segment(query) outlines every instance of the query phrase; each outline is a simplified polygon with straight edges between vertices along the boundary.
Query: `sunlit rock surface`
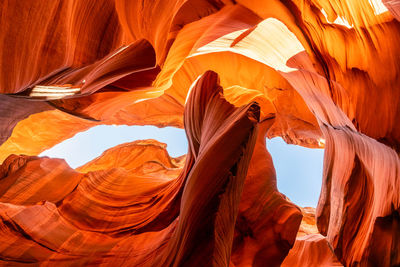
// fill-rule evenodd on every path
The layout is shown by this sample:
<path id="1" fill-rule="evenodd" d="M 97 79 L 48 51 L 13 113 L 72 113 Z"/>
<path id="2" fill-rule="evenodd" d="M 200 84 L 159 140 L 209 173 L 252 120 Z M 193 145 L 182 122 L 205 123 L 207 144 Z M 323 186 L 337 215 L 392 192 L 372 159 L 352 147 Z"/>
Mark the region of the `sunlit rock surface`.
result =
<path id="1" fill-rule="evenodd" d="M 400 114 L 400 2 L 395 0 L 306 0 L 279 1 L 225 0 L 144 0 L 54 1 L 0 0 L 0 163 L 0 260 L 3 265 L 75 266 L 80 265 L 135 266 L 291 266 L 400 266 L 400 128 L 398 121 Z M 185 128 L 189 144 L 187 156 L 171 159 L 162 143 L 152 140 L 143 140 L 121 145 L 104 152 L 102 156 L 75 170 L 60 159 L 38 158 L 38 154 L 77 133 L 101 124 L 173 126 Z M 323 183 L 317 211 L 298 207 L 276 190 L 276 176 L 271 157 L 265 147 L 265 137 L 271 138 L 280 135 L 286 142 L 312 148 L 325 147 Z"/>
<path id="2" fill-rule="evenodd" d="M 315 219 L 315 208 L 306 207 L 301 209 L 303 217 L 294 245 L 287 256 L 282 263 L 282 267 L 299 266 L 307 266 L 311 267 L 326 266 L 343 266 L 338 260 L 332 248 L 326 238 L 320 234 L 318 232 Z"/>

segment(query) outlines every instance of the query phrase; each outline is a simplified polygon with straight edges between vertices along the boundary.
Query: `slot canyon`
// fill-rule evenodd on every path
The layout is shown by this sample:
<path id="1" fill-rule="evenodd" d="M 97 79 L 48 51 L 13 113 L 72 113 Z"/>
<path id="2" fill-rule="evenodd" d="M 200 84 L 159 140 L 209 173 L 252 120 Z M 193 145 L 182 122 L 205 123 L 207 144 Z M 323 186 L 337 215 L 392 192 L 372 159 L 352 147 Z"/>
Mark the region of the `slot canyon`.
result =
<path id="1" fill-rule="evenodd" d="M 0 266 L 214 266 L 218 267 L 281 266 L 288 267 L 347 266 L 400 266 L 400 157 L 400 16 L 400 0 L 72 0 L 0 0 Z M 102 125 L 114 125 L 172 127 L 184 129 L 187 140 L 186 155 L 170 156 L 164 143 L 151 138 L 115 145 L 80 167 L 71 167 L 65 160 L 40 154 L 77 134 Z M 276 170 L 265 140 L 280 137 L 287 143 L 313 149 L 324 149 L 322 183 L 316 208 L 298 206 L 278 190 Z"/>

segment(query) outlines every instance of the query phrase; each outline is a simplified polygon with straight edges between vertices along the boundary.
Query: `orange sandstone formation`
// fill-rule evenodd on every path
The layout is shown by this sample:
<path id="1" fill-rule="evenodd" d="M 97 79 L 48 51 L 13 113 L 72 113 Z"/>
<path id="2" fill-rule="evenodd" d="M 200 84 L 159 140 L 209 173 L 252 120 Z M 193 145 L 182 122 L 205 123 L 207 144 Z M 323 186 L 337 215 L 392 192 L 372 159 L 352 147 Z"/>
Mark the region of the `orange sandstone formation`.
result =
<path id="1" fill-rule="evenodd" d="M 2 265 L 87 266 L 296 266 L 400 266 L 400 128 L 397 122 L 400 115 L 400 2 L 396 0 L 274 0 L 268 1 L 234 0 L 101 0 L 97 1 L 65 0 L 55 1 L 5 0 L 0 2 L 0 241 L 0 261 Z M 75 170 L 62 160 L 36 157 L 43 151 L 79 132 L 101 124 L 173 126 L 184 128 L 190 145 L 186 157 L 173 159 L 167 153 L 164 145 L 154 140 L 142 140 L 112 148 L 96 159 Z M 271 157 L 265 147 L 265 138 L 280 136 L 287 142 L 312 148 L 325 147 L 323 183 L 316 212 L 295 205 L 277 190 L 275 173 Z"/>
<path id="2" fill-rule="evenodd" d="M 323 266 L 343 266 L 338 260 L 332 248 L 326 238 L 318 233 L 315 220 L 315 209 L 313 208 L 307 207 L 302 209 L 303 218 L 293 247 L 282 263 L 282 267 L 299 266 L 308 266 L 312 267 Z"/>

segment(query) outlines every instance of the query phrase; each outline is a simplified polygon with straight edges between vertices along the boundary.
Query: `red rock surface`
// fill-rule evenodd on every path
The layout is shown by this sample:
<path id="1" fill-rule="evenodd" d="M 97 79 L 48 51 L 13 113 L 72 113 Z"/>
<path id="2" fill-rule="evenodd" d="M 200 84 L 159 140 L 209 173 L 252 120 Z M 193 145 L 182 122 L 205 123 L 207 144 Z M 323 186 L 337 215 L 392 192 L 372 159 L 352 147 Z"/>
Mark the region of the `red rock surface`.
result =
<path id="1" fill-rule="evenodd" d="M 315 215 L 315 209 L 310 207 L 301 208 L 303 216 L 297 236 L 293 247 L 281 265 L 282 267 L 301 266 L 317 267 L 320 266 L 343 266 L 338 260 L 331 246 L 325 237 L 320 234 L 316 226 Z"/>
<path id="2" fill-rule="evenodd" d="M 400 2 L 395 0 L 321 0 L 262 1 L 242 0 L 199 0 L 143 1 L 111 0 L 89 1 L 67 0 L 54 1 L 0 0 L 0 181 L 0 260 L 3 265 L 20 265 L 69 266 L 73 265 L 144 266 L 321 266 L 400 266 L 400 128 L 398 124 L 400 89 Z M 151 125 L 184 127 L 190 144 L 186 157 L 174 159 L 167 154 L 164 145 L 154 140 L 143 140 L 118 146 L 107 151 L 100 157 L 75 170 L 59 159 L 39 158 L 38 154 L 77 133 L 99 124 Z M 277 190 L 275 173 L 271 158 L 265 147 L 265 137 L 281 136 L 286 142 L 312 148 L 325 147 L 323 183 L 316 212 L 295 205 Z"/>

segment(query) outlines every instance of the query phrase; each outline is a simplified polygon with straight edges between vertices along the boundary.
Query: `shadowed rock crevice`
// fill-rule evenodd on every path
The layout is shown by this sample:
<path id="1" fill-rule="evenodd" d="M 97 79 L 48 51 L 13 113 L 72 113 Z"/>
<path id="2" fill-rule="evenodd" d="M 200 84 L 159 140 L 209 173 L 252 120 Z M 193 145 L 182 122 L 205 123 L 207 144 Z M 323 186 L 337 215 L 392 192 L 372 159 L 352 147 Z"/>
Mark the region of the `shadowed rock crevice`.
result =
<path id="1" fill-rule="evenodd" d="M 153 0 L 45 1 L 0 1 L 0 94 L 0 176 L 0 259 L 5 263 L 68 266 L 183 266 L 322 266 L 399 266 L 400 162 L 398 152 L 400 133 L 398 121 L 400 114 L 400 29 L 398 1 L 308 0 L 279 1 L 177 0 L 165 1 Z M 117 147 L 76 171 L 60 160 L 36 156 L 79 132 L 100 124 L 171 126 L 185 128 L 189 144 L 187 158 L 171 158 L 156 140 L 147 140 L 147 145 L 131 143 L 125 153 L 127 161 L 113 161 L 126 147 Z M 277 190 L 275 170 L 264 139 L 278 137 L 289 143 L 311 148 L 325 148 L 322 188 L 315 216 L 319 235 L 311 219 L 313 211 L 296 206 Z M 146 157 L 135 156 L 138 149 L 147 151 Z"/>

